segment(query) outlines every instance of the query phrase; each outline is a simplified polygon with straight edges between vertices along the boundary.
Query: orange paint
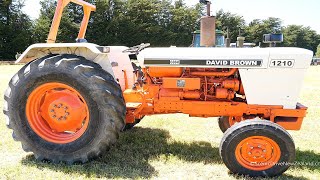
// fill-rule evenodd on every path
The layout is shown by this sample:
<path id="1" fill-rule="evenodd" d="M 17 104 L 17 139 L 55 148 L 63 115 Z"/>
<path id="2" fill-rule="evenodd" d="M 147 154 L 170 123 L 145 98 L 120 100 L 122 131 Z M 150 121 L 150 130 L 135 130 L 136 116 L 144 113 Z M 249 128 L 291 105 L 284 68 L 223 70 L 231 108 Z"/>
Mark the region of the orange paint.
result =
<path id="1" fill-rule="evenodd" d="M 229 120 L 229 125 L 231 126 L 235 124 L 244 120 L 246 120 L 242 117 L 235 117 L 229 116 L 228 122 Z"/>
<path id="2" fill-rule="evenodd" d="M 139 88 L 136 90 L 126 90 L 124 93 L 125 101 L 128 103 L 133 102 L 142 104 L 139 107 L 139 113 L 135 113 L 135 117 L 140 117 L 145 115 L 175 113 L 182 113 L 197 117 L 213 117 L 226 116 L 235 117 L 233 124 L 247 119 L 244 117 L 255 117 L 259 116 L 264 119 L 270 119 L 270 121 L 277 123 L 286 129 L 291 130 L 299 130 L 301 126 L 303 117 L 305 117 L 307 109 L 305 108 L 301 108 L 299 104 L 296 109 L 285 109 L 281 106 L 255 105 L 249 105 L 244 102 L 236 102 L 225 99 L 216 99 L 204 101 L 205 100 L 200 100 L 200 91 L 187 91 L 176 89 L 166 89 L 156 85 L 150 85 L 146 84 L 143 88 Z M 292 117 L 296 117 L 296 121 L 292 121 Z M 130 111 L 135 111 L 133 107 Z M 283 117 L 280 122 L 279 117 Z"/>
<path id="3" fill-rule="evenodd" d="M 161 89 L 159 93 L 159 97 L 160 99 L 174 97 L 172 98 L 183 99 L 199 99 L 201 94 L 200 95 L 200 91 L 196 90 L 194 91 L 190 91 L 184 90 L 186 91 L 179 89 Z"/>
<path id="4" fill-rule="evenodd" d="M 26 108 L 26 113 L 28 122 L 35 133 L 45 140 L 49 142 L 57 143 L 62 144 L 69 143 L 78 139 L 84 133 L 88 126 L 90 120 L 88 107 L 85 100 L 78 91 L 71 87 L 65 84 L 59 83 L 47 83 L 40 86 L 33 90 L 29 97 L 27 101 Z"/>
<path id="5" fill-rule="evenodd" d="M 216 88 L 216 95 L 215 97 L 219 99 L 233 99 L 234 97 L 234 92 L 232 91 L 227 90 L 229 89 L 221 88 Z"/>
<path id="6" fill-rule="evenodd" d="M 90 17 L 92 9 L 90 7 L 86 6 L 84 6 L 83 9 L 84 14 L 81 24 L 80 29 L 78 35 L 78 39 L 84 39 L 85 37 L 86 32 Z"/>
<path id="7" fill-rule="evenodd" d="M 235 90 L 233 91 L 238 91 L 240 88 L 240 81 L 237 79 L 228 79 L 223 81 L 222 80 L 222 84 L 223 88 L 230 89 Z"/>
<path id="8" fill-rule="evenodd" d="M 138 102 L 142 102 L 144 97 L 141 93 L 141 92 L 130 89 L 126 89 L 123 93 L 124 98 L 126 102 L 131 102 L 135 103 Z"/>
<path id="9" fill-rule="evenodd" d="M 213 68 L 208 70 L 203 68 L 186 68 L 184 73 L 180 76 L 180 68 L 174 69 L 179 72 L 168 71 L 168 75 L 165 75 L 165 69 L 148 67 L 148 69 L 143 68 L 142 72 L 150 75 L 150 69 L 153 76 L 163 75 L 164 77 L 155 78 L 151 76 L 147 76 L 142 87 L 139 86 L 135 89 L 128 89 L 124 91 L 124 97 L 127 104 L 127 123 L 133 123 L 135 118 L 143 117 L 145 115 L 175 113 L 182 113 L 197 117 L 209 117 L 230 116 L 229 121 L 231 125 L 244 120 L 259 117 L 276 123 L 288 130 L 300 130 L 303 119 L 306 115 L 307 108 L 298 103 L 296 109 L 284 109 L 283 106 L 257 105 L 249 105 L 244 102 L 236 102 L 232 100 L 236 91 L 240 91 L 245 95 L 241 82 L 232 76 L 238 69 L 232 69 L 227 72 L 220 72 Z M 220 76 L 218 77 L 207 76 L 194 78 L 193 72 L 209 73 Z M 185 88 L 177 86 L 178 80 L 185 80 Z M 222 75 L 231 75 L 228 77 L 220 77 Z M 179 76 L 175 78 L 169 77 L 174 75 Z"/>
<path id="10" fill-rule="evenodd" d="M 181 76 L 183 72 L 183 68 L 175 67 L 149 67 L 147 70 L 148 74 L 152 77 L 179 77 Z"/>
<path id="11" fill-rule="evenodd" d="M 256 171 L 261 171 L 266 170 L 270 168 L 276 164 L 279 160 L 281 155 L 281 151 L 279 146 L 276 142 L 269 138 L 264 136 L 251 136 L 241 141 L 237 146 L 235 151 L 235 155 L 237 160 L 240 165 L 248 169 Z"/>
<path id="12" fill-rule="evenodd" d="M 238 92 L 239 94 L 244 95 L 245 95 L 245 93 L 244 88 L 242 83 L 241 82 L 240 88 Z"/>
<path id="13" fill-rule="evenodd" d="M 302 104 L 298 103 L 296 109 L 273 109 L 271 112 L 271 118 L 270 116 L 271 121 L 272 121 L 280 125 L 286 129 L 289 130 L 300 130 L 301 128 L 302 122 L 307 113 L 307 107 L 303 106 Z"/>
<path id="14" fill-rule="evenodd" d="M 125 89 L 128 89 L 129 85 L 128 84 L 128 79 L 126 70 L 122 70 L 125 82 Z"/>
<path id="15" fill-rule="evenodd" d="M 179 94 L 180 99 L 200 99 L 200 95 L 201 95 L 200 91 L 180 91 Z"/>
<path id="16" fill-rule="evenodd" d="M 163 83 L 162 86 L 164 88 L 174 88 L 178 89 L 193 90 L 200 89 L 200 78 L 162 78 Z"/>
<path id="17" fill-rule="evenodd" d="M 224 77 L 230 76 L 234 74 L 239 70 L 235 68 L 232 69 L 228 70 L 230 71 L 222 72 L 212 72 L 208 71 L 204 72 L 190 72 L 191 75 L 196 76 L 209 76 Z"/>

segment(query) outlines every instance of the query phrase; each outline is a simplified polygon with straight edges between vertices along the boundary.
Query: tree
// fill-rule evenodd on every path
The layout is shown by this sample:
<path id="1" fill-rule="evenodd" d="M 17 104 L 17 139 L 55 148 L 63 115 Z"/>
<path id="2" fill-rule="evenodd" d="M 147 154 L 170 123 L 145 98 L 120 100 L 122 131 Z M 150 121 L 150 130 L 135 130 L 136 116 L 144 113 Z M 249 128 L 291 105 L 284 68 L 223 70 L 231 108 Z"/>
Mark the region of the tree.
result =
<path id="1" fill-rule="evenodd" d="M 297 25 L 290 25 L 288 26 L 283 28 L 284 40 L 284 46 L 291 47 L 299 47 L 311 50 L 315 53 L 320 42 L 320 35 L 317 34 L 316 31 L 313 30 L 309 27 L 305 27 Z"/>
<path id="2" fill-rule="evenodd" d="M 192 7 L 187 7 L 183 0 L 179 0 L 172 4 L 170 0 L 115 0 L 97 1 L 91 0 L 97 7 L 97 11 L 93 13 L 87 30 L 86 39 L 90 42 L 102 45 L 122 45 L 131 46 L 139 44 L 143 42 L 149 42 L 154 46 L 168 46 L 172 45 L 187 46 L 191 44 L 193 31 L 199 28 L 199 21 L 201 10 L 199 5 Z M 82 15 L 82 9 L 78 6 L 71 3 L 64 12 L 59 30 L 57 42 L 73 42 L 77 34 Z M 38 43 L 46 40 L 47 36 L 54 13 L 56 4 L 55 0 L 44 0 L 40 2 L 42 6 L 40 16 L 35 23 L 34 36 Z"/>
<path id="3" fill-rule="evenodd" d="M 182 46 L 188 46 L 191 44 L 192 40 L 192 32 L 200 28 L 200 24 L 199 20 L 201 17 L 202 10 L 200 5 L 199 4 L 194 7 L 188 7 L 182 2 L 184 1 L 177 1 L 174 6 L 170 6 L 172 7 L 168 10 L 170 11 L 168 22 L 169 20 L 169 24 L 166 26 L 164 23 L 163 27 L 168 30 L 163 34 L 169 39 L 165 40 L 171 44 L 165 43 L 162 44 L 165 46 L 171 45 Z"/>
<path id="4" fill-rule="evenodd" d="M 187 46 L 191 44 L 192 38 L 192 32 L 199 27 L 197 20 L 200 18 L 200 12 L 199 6 L 191 7 L 186 6 L 183 0 L 179 0 L 174 3 L 174 5 L 168 0 L 113 0 L 111 1 L 97 1 L 96 4 L 98 8 L 96 13 L 94 13 L 93 18 L 90 24 L 87 37 L 90 41 L 98 44 L 111 45 L 124 45 L 131 46 L 139 44 L 143 42 L 148 42 L 155 46 L 168 46 L 172 45 L 183 46 Z"/>
<path id="5" fill-rule="evenodd" d="M 32 42 L 31 34 L 32 24 L 30 18 L 24 13 L 21 10 L 24 5 L 22 0 L 2 0 L 0 3 L 0 59 L 14 59 L 16 52 L 23 52 Z"/>
<path id="6" fill-rule="evenodd" d="M 117 31 L 118 39 L 123 39 L 120 43 L 132 46 L 144 42 L 148 42 L 155 46 L 168 46 L 172 45 L 181 46 L 187 46 L 191 44 L 193 31 L 198 28 L 197 21 L 200 17 L 199 15 L 200 11 L 197 7 L 187 7 L 182 0 L 178 1 L 172 6 L 171 1 L 165 0 L 129 0 L 124 2 L 124 9 L 120 14 L 120 18 L 118 15 L 117 23 L 119 23 Z"/>
<path id="7" fill-rule="evenodd" d="M 316 57 L 320 58 L 320 43 L 317 48 Z"/>
<path id="8" fill-rule="evenodd" d="M 127 27 L 127 24 L 123 22 L 125 16 L 122 12 L 124 11 L 124 1 L 120 0 L 111 0 L 107 1 L 96 1 L 95 4 L 97 7 L 96 13 L 93 13 L 91 20 L 88 27 L 87 34 L 86 38 L 91 42 L 102 45 L 125 45 L 121 44 L 123 40 L 121 37 L 121 29 Z"/>
<path id="9" fill-rule="evenodd" d="M 76 11 L 81 11 L 81 9 L 77 9 L 76 5 L 70 3 L 66 9 L 64 10 L 59 29 L 56 42 L 75 42 L 79 28 L 80 18 L 82 14 Z M 46 42 L 47 38 L 51 25 L 52 20 L 55 12 L 56 4 L 57 2 L 54 0 L 44 0 L 40 2 L 41 6 L 40 14 L 38 19 L 36 20 L 33 31 L 33 38 L 35 42 L 42 42 L 42 43 Z"/>
<path id="10" fill-rule="evenodd" d="M 249 42 L 255 43 L 257 45 L 261 42 L 264 34 L 275 33 L 281 33 L 281 25 L 282 23 L 280 19 L 279 18 L 269 17 L 268 19 L 264 20 L 256 19 L 249 23 L 249 24 L 245 29 L 245 33 L 246 41 Z"/>
<path id="11" fill-rule="evenodd" d="M 245 21 L 243 17 L 229 12 L 224 12 L 223 10 L 219 10 L 216 15 L 217 22 L 216 23 L 216 28 L 225 32 L 227 32 L 227 28 L 229 31 L 229 37 L 231 38 L 231 42 L 236 42 L 237 38 L 239 35 L 239 29 L 243 34 L 243 32 L 245 29 Z"/>
<path id="12" fill-rule="evenodd" d="M 86 39 L 90 42 L 102 45 L 120 45 L 131 46 L 146 42 L 150 42 L 152 46 L 168 46 L 172 45 L 181 46 L 189 46 L 192 41 L 192 32 L 199 29 L 199 19 L 205 13 L 202 5 L 198 4 L 192 7 L 187 7 L 184 0 L 176 0 L 172 2 L 171 0 L 106 0 L 102 1 L 94 0 L 86 0 L 97 5 L 97 11 L 92 14 L 87 31 Z M 5 59 L 12 59 L 17 52 L 21 52 L 25 50 L 27 46 L 35 42 L 45 42 L 47 38 L 56 7 L 56 0 L 42 0 L 40 16 L 36 21 L 32 22 L 27 15 L 22 12 L 23 0 L 0 0 L 0 58 Z M 293 25 L 282 27 L 280 19 L 272 17 L 262 20 L 256 19 L 246 25 L 245 21 L 242 16 L 221 10 L 216 15 L 216 28 L 225 32 L 229 29 L 231 41 L 235 42 L 240 30 L 241 35 L 245 36 L 247 42 L 253 42 L 257 44 L 261 42 L 263 34 L 272 33 L 284 33 L 284 41 L 283 46 L 289 46 L 305 48 L 316 52 L 317 47 L 320 43 L 320 35 L 308 27 Z M 57 37 L 57 42 L 75 42 L 83 15 L 82 8 L 75 4 L 71 3 L 65 8 Z M 320 56 L 319 46 L 317 55 Z"/>

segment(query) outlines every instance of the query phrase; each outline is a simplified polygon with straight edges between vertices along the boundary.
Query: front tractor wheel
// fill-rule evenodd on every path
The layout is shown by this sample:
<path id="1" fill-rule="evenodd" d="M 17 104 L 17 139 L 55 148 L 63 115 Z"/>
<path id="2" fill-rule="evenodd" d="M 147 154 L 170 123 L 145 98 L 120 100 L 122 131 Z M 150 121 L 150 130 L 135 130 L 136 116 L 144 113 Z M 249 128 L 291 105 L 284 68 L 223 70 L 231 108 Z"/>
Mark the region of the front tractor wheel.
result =
<path id="1" fill-rule="evenodd" d="M 16 140 L 21 141 L 23 149 L 28 152 L 33 152 L 37 160 L 47 160 L 57 163 L 62 161 L 71 164 L 75 162 L 85 162 L 102 154 L 115 142 L 124 126 L 126 110 L 120 87 L 109 73 L 105 71 L 97 64 L 78 56 L 72 55 L 51 55 L 46 57 L 36 60 L 26 65 L 13 77 L 5 94 L 5 100 L 4 113 L 6 116 L 8 128 L 13 129 L 13 136 Z"/>
<path id="2" fill-rule="evenodd" d="M 273 122 L 261 120 L 246 120 L 234 125 L 226 131 L 220 145 L 220 155 L 223 161 L 232 173 L 244 175 L 248 175 L 254 177 L 260 176 L 265 177 L 271 177 L 279 175 L 286 171 L 295 158 L 295 146 L 292 138 L 285 129 Z"/>

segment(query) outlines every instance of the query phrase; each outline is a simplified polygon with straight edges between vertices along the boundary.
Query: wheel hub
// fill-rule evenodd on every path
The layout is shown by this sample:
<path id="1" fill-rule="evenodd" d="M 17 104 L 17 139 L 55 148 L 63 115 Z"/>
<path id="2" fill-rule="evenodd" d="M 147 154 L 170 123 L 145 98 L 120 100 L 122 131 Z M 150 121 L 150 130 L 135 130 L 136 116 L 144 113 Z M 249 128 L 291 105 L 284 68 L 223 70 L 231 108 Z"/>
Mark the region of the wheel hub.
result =
<path id="1" fill-rule="evenodd" d="M 272 155 L 272 148 L 269 143 L 264 143 L 266 142 L 259 139 L 254 139 L 247 143 L 246 145 L 242 147 L 244 152 L 242 153 L 247 156 L 244 156 L 244 157 L 247 161 L 251 162 L 269 160 Z"/>
<path id="2" fill-rule="evenodd" d="M 68 90 L 56 91 L 58 90 L 52 90 L 47 92 L 43 100 L 43 103 L 40 109 L 41 115 L 51 128 L 54 132 L 75 132 L 82 127 L 83 121 L 86 115 L 86 111 L 85 104 L 81 102 L 78 96 L 72 92 Z"/>
<path id="3" fill-rule="evenodd" d="M 26 114 L 28 122 L 33 131 L 43 139 L 50 142 L 62 144 L 68 143 L 77 140 L 86 130 L 89 124 L 90 119 L 89 116 L 89 112 L 87 104 L 85 100 L 77 90 L 70 86 L 62 83 L 50 82 L 52 83 L 46 83 L 34 89 L 29 96 L 26 106 Z"/>
<path id="4" fill-rule="evenodd" d="M 67 110 L 69 109 L 68 105 L 64 105 L 63 103 L 58 103 L 58 105 L 53 103 L 53 105 L 51 104 L 49 108 L 50 108 L 50 112 L 49 113 L 50 117 L 51 117 L 56 120 L 60 121 L 63 120 L 67 120 L 67 119 L 70 114 L 71 113 Z"/>
<path id="5" fill-rule="evenodd" d="M 236 150 L 236 157 L 239 163 L 243 166 L 249 169 L 254 170 L 265 170 L 269 168 L 279 161 L 281 153 L 280 148 L 276 142 L 275 142 L 271 139 L 267 137 L 261 136 L 253 136 L 247 138 L 243 140 L 237 145 Z"/>

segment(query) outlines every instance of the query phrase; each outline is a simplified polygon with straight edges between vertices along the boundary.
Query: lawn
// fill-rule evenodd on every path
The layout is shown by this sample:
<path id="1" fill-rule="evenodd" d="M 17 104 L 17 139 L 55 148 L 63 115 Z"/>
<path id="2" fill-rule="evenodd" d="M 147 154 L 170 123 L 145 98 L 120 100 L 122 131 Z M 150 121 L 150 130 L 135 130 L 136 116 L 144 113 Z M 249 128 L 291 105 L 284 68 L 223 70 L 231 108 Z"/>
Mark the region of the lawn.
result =
<path id="1" fill-rule="evenodd" d="M 120 139 L 115 147 L 114 147 L 102 157 L 88 163 L 81 165 L 68 166 L 62 163 L 57 165 L 46 162 L 37 162 L 32 154 L 23 151 L 19 142 L 12 141 L 11 130 L 6 128 L 4 115 L 0 113 L 0 129 L 1 133 L 0 138 L 0 179 L 72 179 L 85 179 L 106 178 L 129 179 L 133 178 L 138 179 L 148 178 L 157 179 L 245 179 L 247 177 L 230 175 L 219 157 L 218 148 L 222 134 L 218 127 L 216 118 L 190 118 L 186 115 L 181 114 L 169 115 L 161 115 L 146 117 L 137 127 L 130 131 L 121 134 Z M 304 86 L 300 96 L 300 102 L 309 107 L 308 114 L 303 123 L 301 131 L 289 131 L 295 140 L 297 152 L 296 164 L 283 174 L 279 179 L 320 179 L 320 80 L 320 66 L 310 68 L 305 79 Z M 7 86 L 8 80 L 22 67 L 17 65 L 0 65 L 0 106 L 1 112 L 3 107 L 3 93 Z M 313 166 L 312 163 L 319 163 Z"/>

